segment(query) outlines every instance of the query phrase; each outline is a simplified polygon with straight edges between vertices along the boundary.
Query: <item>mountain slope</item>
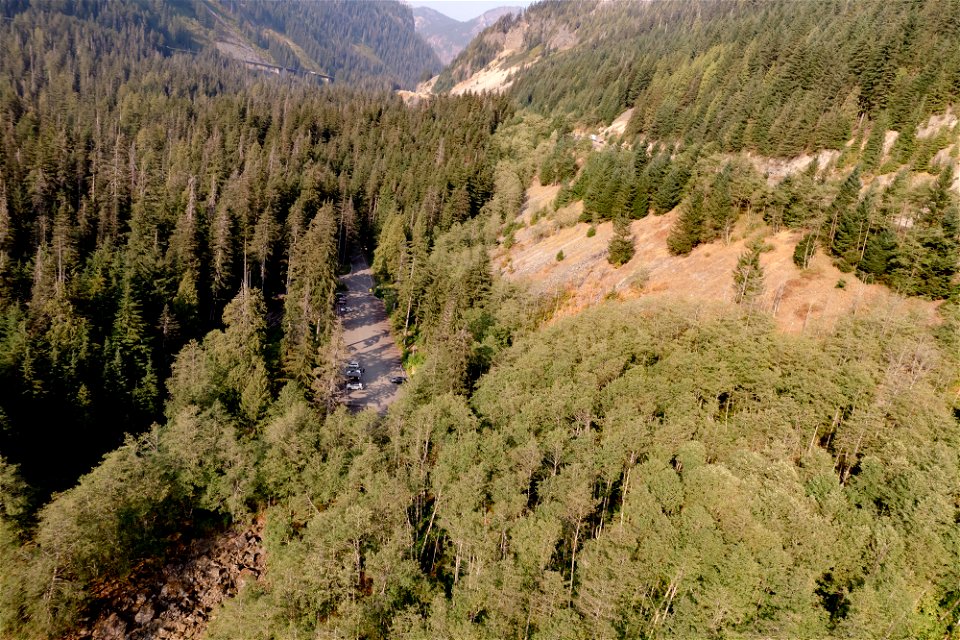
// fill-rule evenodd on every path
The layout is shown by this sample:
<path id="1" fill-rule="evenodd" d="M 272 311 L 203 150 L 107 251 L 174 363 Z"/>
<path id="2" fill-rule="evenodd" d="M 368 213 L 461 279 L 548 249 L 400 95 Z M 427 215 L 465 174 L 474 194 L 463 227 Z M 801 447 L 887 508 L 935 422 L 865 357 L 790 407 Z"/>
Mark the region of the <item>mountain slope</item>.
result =
<path id="1" fill-rule="evenodd" d="M 576 120 L 608 123 L 628 107 L 638 107 L 628 132 L 659 138 L 715 141 L 728 150 L 751 149 L 767 155 L 792 156 L 806 149 L 833 147 L 846 141 L 861 113 L 873 119 L 885 112 L 895 130 L 910 128 L 960 96 L 957 71 L 960 67 L 960 6 L 944 0 L 910 3 L 859 2 L 826 4 L 786 2 L 601 2 L 581 0 L 566 2 L 546 2 L 532 6 L 519 19 L 487 28 L 440 76 L 434 89 L 441 92 L 470 77 L 508 50 L 516 75 L 509 91 L 518 104 L 545 113 L 564 113 Z"/>
<path id="2" fill-rule="evenodd" d="M 626 129 L 646 108 L 640 99 L 603 131 L 561 86 L 547 116 L 513 108 L 506 96 L 438 96 L 407 106 L 391 92 L 332 85 L 248 71 L 220 52 L 274 60 L 266 41 L 281 33 L 296 56 L 311 56 L 287 26 L 261 19 L 265 45 L 248 36 L 242 4 L 52 3 L 63 11 L 26 10 L 10 1 L 0 34 L 0 639 L 85 638 L 85 620 L 118 637 L 426 639 L 577 638 L 955 638 L 959 623 L 960 311 L 955 301 L 911 300 L 923 315 L 858 304 L 881 285 L 859 286 L 839 268 L 924 298 L 950 295 L 959 224 L 953 179 L 957 118 L 946 108 L 913 135 L 889 127 L 890 113 L 857 117 L 849 145 L 785 162 L 730 149 L 691 128 L 683 137 Z M 366 247 L 410 375 L 386 416 L 344 408 L 342 371 L 350 350 L 334 288 L 343 257 Z M 627 27 L 603 20 L 633 6 L 552 3 L 526 22 L 508 20 L 471 54 L 493 58 L 501 71 L 594 55 L 580 44 Z M 828 327 L 808 305 L 809 323 L 782 333 L 784 312 L 800 323 L 786 277 L 820 286 L 823 299 L 855 308 Z M 730 27 L 713 5 L 654 5 L 678 47 L 691 31 Z M 703 51 L 665 57 L 660 87 L 715 87 L 671 74 Z M 597 96 L 616 82 L 575 64 L 563 80 Z M 537 275 L 543 296 L 497 275 L 496 268 Z M 608 298 L 602 307 L 558 320 L 579 297 Z M 706 22 L 666 21 L 670 11 L 702 6 Z M 684 286 L 693 299 L 681 302 L 645 287 Z M 367 40 L 355 47 L 372 64 L 381 56 Z M 745 41 L 773 38 L 762 23 Z M 616 65 L 636 54 L 617 42 Z M 370 84 L 389 87 L 395 80 L 378 74 Z"/>
<path id="3" fill-rule="evenodd" d="M 219 2 L 206 8 L 221 12 L 235 21 L 246 38 L 269 55 L 279 66 L 294 67 L 316 65 L 325 72 L 347 83 L 356 84 L 372 78 L 410 88 L 426 73 L 433 72 L 440 66 L 437 57 L 426 43 L 416 34 L 413 17 L 408 6 L 399 2 L 354 2 L 347 0 L 328 0 L 323 2 Z"/>
<path id="4" fill-rule="evenodd" d="M 470 42 L 476 35 L 505 15 L 511 15 L 521 12 L 520 7 L 500 7 L 492 9 L 473 19 L 465 22 L 458 21 L 428 7 L 414 7 L 413 12 L 417 31 L 435 51 L 443 64 L 449 64 Z"/>
<path id="5" fill-rule="evenodd" d="M 542 183 L 564 185 L 552 207 L 582 201 L 584 223 L 678 213 L 666 239 L 672 254 L 686 257 L 698 246 L 728 240 L 741 215 L 759 212 L 769 234 L 787 228 L 797 231 L 796 264 L 805 269 L 816 250 L 821 248 L 839 270 L 907 294 L 936 299 L 950 298 L 960 285 L 960 218 L 955 201 L 958 184 L 954 105 L 960 100 L 960 4 L 947 2 L 831 4 L 827 12 L 813 3 L 657 2 L 641 3 L 587 1 L 537 4 L 518 18 L 504 20 L 482 33 L 437 79 L 434 88 L 457 93 L 490 89 L 506 92 L 517 105 L 554 118 L 555 140 L 539 168 Z M 616 127 L 597 129 L 618 117 Z"/>
<path id="6" fill-rule="evenodd" d="M 150 0 L 135 4 L 95 2 L 60 7 L 49 3 L 35 2 L 9 3 L 2 10 L 6 20 L 47 21 L 76 20 L 92 28 L 115 30 L 132 25 L 140 25 L 145 32 L 130 53 L 139 56 L 141 45 L 160 54 L 191 53 L 198 55 L 216 54 L 254 69 L 277 71 L 279 67 L 327 75 L 351 86 L 387 87 L 412 86 L 426 73 L 434 72 L 441 67 L 435 54 L 417 34 L 409 7 L 398 2 L 351 2 L 344 0 L 317 2 L 278 2 L 252 3 L 215 0 L 183 0 L 167 3 Z"/>

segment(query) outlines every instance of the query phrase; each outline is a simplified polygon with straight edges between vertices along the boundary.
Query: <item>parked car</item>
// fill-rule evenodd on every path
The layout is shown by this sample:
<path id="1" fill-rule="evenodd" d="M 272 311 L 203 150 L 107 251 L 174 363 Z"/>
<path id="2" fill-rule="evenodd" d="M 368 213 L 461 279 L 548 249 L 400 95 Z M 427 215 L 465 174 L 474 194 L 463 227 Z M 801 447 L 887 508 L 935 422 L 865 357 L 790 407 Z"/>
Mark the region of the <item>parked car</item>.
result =
<path id="1" fill-rule="evenodd" d="M 406 382 L 406 378 L 403 376 L 398 375 L 396 376 L 391 376 L 390 379 L 389 379 L 391 383 L 398 384 L 402 384 Z"/>
<path id="2" fill-rule="evenodd" d="M 363 383 L 359 381 L 352 381 L 346 383 L 345 388 L 349 391 L 363 390 Z"/>
<path id="3" fill-rule="evenodd" d="M 350 369 L 357 369 L 364 373 L 365 369 L 361 366 L 359 362 L 355 361 L 350 361 L 352 362 L 347 363 L 347 368 Z"/>
<path id="4" fill-rule="evenodd" d="M 349 368 L 343 373 L 347 378 L 359 380 L 362 376 L 362 370 L 353 368 Z"/>

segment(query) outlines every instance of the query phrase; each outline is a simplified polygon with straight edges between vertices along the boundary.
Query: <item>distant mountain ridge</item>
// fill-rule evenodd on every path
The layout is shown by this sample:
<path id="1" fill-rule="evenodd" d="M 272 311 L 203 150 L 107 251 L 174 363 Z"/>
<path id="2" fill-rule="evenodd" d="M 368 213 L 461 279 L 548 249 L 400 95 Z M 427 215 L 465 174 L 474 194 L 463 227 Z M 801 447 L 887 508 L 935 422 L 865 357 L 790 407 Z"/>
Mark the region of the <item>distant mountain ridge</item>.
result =
<path id="1" fill-rule="evenodd" d="M 449 64 L 471 41 L 475 36 L 505 15 L 517 14 L 523 10 L 519 7 L 496 7 L 471 20 L 463 22 L 456 20 L 428 7 L 414 7 L 413 12 L 417 32 L 431 46 L 443 64 Z"/>
<path id="2" fill-rule="evenodd" d="M 243 3 L 216 0 L 175 4 L 184 19 L 200 22 L 201 29 L 186 27 L 193 33 L 199 33 L 204 45 L 212 44 L 221 54 L 231 58 L 282 67 L 302 69 L 334 76 L 339 80 L 353 85 L 373 82 L 395 86 L 412 86 L 425 73 L 435 71 L 440 65 L 436 55 L 416 32 L 410 8 L 399 2 L 352 2 L 348 1 Z"/>
<path id="3" fill-rule="evenodd" d="M 134 24 L 143 29 L 143 37 L 135 43 L 164 55 L 187 53 L 204 56 L 211 54 L 245 65 L 252 70 L 275 72 L 290 69 L 333 77 L 336 82 L 358 87 L 395 89 L 414 86 L 425 74 L 438 72 L 442 65 L 433 50 L 416 32 L 410 7 L 395 0 L 384 2 L 355 2 L 347 0 L 326 0 L 322 2 L 239 2 L 231 0 L 193 0 L 122 2 L 98 1 L 80 3 L 12 2 L 0 7 L 0 14 L 8 21 L 58 22 L 67 19 L 84 31 L 104 29 L 114 35 Z M 123 44 L 132 53 L 130 44 Z"/>

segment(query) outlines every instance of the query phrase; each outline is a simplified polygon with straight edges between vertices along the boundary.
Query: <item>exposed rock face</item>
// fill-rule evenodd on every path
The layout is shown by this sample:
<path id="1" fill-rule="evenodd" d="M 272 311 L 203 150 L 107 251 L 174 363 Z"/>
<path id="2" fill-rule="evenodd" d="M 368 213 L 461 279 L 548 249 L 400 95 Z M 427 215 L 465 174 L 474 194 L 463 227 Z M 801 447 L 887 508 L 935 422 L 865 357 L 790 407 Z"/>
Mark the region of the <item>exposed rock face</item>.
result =
<path id="1" fill-rule="evenodd" d="M 103 584 L 98 591 L 90 620 L 66 640 L 135 640 L 188 639 L 200 637 L 205 630 L 211 613 L 224 599 L 234 596 L 246 580 L 259 580 L 264 568 L 262 541 L 263 520 L 259 519 L 247 527 L 235 528 L 214 537 L 195 540 L 182 545 L 170 555 L 175 558 L 162 567 L 145 565 L 137 568 L 127 581 Z"/>
<path id="2" fill-rule="evenodd" d="M 461 22 L 428 7 L 414 7 L 413 11 L 417 33 L 432 47 L 444 65 L 449 64 L 470 42 L 476 35 L 496 22 L 502 15 L 520 13 L 521 7 L 496 7 L 466 22 Z"/>

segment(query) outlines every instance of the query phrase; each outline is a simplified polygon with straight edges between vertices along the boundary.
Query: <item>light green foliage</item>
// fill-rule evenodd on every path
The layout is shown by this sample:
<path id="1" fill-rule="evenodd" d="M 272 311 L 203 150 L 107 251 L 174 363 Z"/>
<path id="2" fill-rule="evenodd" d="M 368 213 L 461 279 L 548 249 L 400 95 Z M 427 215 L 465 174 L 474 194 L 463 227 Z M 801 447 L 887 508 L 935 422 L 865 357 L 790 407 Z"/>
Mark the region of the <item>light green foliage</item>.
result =
<path id="1" fill-rule="evenodd" d="M 268 581 L 252 587 L 218 613 L 210 637 L 283 637 L 354 634 L 369 637 L 501 637 L 564 634 L 580 637 L 749 633 L 793 637 L 861 637 L 889 631 L 891 639 L 948 633 L 957 575 L 953 495 L 958 477 L 956 423 L 946 391 L 957 365 L 955 350 L 908 318 L 862 316 L 839 326 L 835 334 L 815 339 L 779 335 L 763 317 L 725 315 L 701 308 L 612 303 L 529 335 L 504 352 L 469 397 L 416 387 L 384 418 L 338 411 L 321 418 L 295 386 L 288 386 L 262 415 L 252 438 L 242 436 L 244 422 L 225 413 L 220 401 L 186 404 L 148 438 L 129 443 L 43 512 L 36 551 L 13 564 L 14 597 L 48 604 L 29 614 L 31 629 L 53 629 L 82 601 L 84 580 L 136 557 L 184 503 L 241 515 L 252 496 L 271 494 L 278 502 L 267 510 Z M 57 562 L 65 572 L 53 602 L 40 597 Z M 119 512 L 146 520 L 133 538 Z M 215 347 L 227 339 L 212 333 L 198 351 Z"/>
<path id="2" fill-rule="evenodd" d="M 888 4 L 739 6 L 722 3 L 610 4 L 584 13 L 583 42 L 591 40 L 604 10 L 621 17 L 599 47 L 545 58 L 513 80 L 512 95 L 526 104 L 605 121 L 636 105 L 626 145 L 590 154 L 578 176 L 567 122 L 513 110 L 498 96 L 438 97 L 409 106 L 390 96 L 254 78 L 203 56 L 158 55 L 155 45 L 191 39 L 167 21 L 187 5 L 161 10 L 158 31 L 129 29 L 123 17 L 145 11 L 119 3 L 66 15 L 54 9 L 14 7 L 2 33 L 4 141 L 0 180 L 0 438 L 31 449 L 34 477 L 59 472 L 51 453 L 80 458 L 68 444 L 92 440 L 96 456 L 124 430 L 137 432 L 82 477 L 69 469 L 35 495 L 20 480 L 17 460 L 0 460 L 0 636 L 33 639 L 69 634 L 100 581 L 122 580 L 131 567 L 162 556 L 172 533 L 190 536 L 265 512 L 267 577 L 218 611 L 210 638 L 950 637 L 957 633 L 958 336 L 955 304 L 942 304 L 942 325 L 931 330 L 919 319 L 862 314 L 815 338 L 782 335 L 760 314 L 681 305 L 611 304 L 537 329 L 554 306 L 495 276 L 489 253 L 501 233 L 509 238 L 534 175 L 566 182 L 557 203 L 583 199 L 588 220 L 616 219 L 618 243 L 628 243 L 628 220 L 681 207 L 670 248 L 678 253 L 729 235 L 741 211 L 761 211 L 773 227 L 805 228 L 848 267 L 910 293 L 945 298 L 955 291 L 958 219 L 949 166 L 929 185 L 901 172 L 889 187 L 861 198 L 857 172 L 840 186 L 812 168 L 769 189 L 751 167 L 725 154 L 746 149 L 782 156 L 868 136 L 857 116 L 874 120 L 863 158 L 853 147 L 844 159 L 874 171 L 882 119 L 902 134 L 893 155 L 926 166 L 938 141 L 916 139 L 916 122 L 956 94 L 950 6 L 933 0 L 900 9 Z M 362 240 L 375 245 L 374 269 L 405 348 L 416 349 L 417 371 L 387 416 L 336 409 L 324 389 L 337 368 L 332 297 L 337 264 Z M 559 25 L 593 3 L 543 3 L 532 10 L 526 45 L 546 53 Z M 760 243 L 745 251 L 735 276 L 739 301 L 757 300 Z M 495 56 L 495 44 L 482 40 L 463 59 Z M 916 62 L 932 53 L 943 64 L 927 73 Z M 284 24 L 301 9 L 268 7 Z"/>

